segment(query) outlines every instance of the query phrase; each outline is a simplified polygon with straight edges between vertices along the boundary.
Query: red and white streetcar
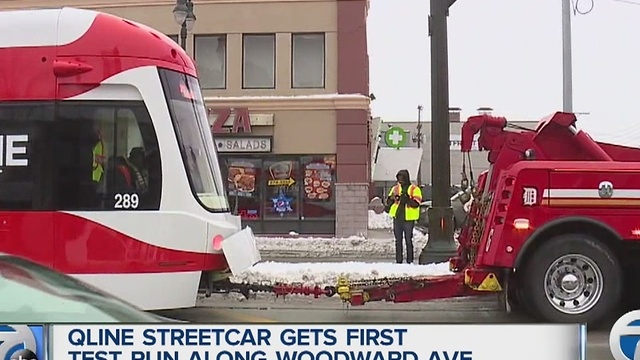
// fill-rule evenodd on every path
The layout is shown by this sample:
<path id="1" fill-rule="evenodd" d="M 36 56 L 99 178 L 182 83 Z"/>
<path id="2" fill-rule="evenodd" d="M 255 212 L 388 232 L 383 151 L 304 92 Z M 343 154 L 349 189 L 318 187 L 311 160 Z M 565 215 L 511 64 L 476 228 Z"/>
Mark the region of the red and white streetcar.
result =
<path id="1" fill-rule="evenodd" d="M 0 73 L 0 252 L 21 256 L 83 280 L 146 310 L 194 307 L 199 287 L 229 276 L 229 269 L 244 269 L 260 260 L 251 229 L 241 230 L 239 217 L 231 215 L 194 63 L 178 45 L 163 34 L 146 26 L 108 14 L 71 8 L 0 12 Z"/>

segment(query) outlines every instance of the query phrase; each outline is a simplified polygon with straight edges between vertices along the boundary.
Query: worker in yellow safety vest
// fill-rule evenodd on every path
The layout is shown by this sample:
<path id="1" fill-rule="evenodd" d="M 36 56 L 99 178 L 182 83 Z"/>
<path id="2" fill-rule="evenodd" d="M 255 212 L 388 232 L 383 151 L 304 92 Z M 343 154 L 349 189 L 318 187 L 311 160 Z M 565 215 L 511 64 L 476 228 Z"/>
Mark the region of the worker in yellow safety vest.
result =
<path id="1" fill-rule="evenodd" d="M 420 187 L 411 183 L 408 170 L 400 170 L 396 175 L 397 183 L 390 191 L 386 203 L 386 210 L 393 219 L 393 227 L 396 245 L 396 263 L 403 263 L 403 238 L 406 245 L 407 251 L 407 263 L 413 263 L 414 258 L 413 239 L 413 231 L 415 223 L 419 218 L 420 214 L 419 206 L 422 201 L 422 193 Z"/>
<path id="2" fill-rule="evenodd" d="M 94 134 L 96 138 L 95 144 L 92 150 L 93 157 L 92 172 L 92 180 L 96 183 L 101 183 L 105 170 L 105 161 L 106 159 L 104 142 L 102 138 L 100 130 L 97 124 L 94 128 Z"/>

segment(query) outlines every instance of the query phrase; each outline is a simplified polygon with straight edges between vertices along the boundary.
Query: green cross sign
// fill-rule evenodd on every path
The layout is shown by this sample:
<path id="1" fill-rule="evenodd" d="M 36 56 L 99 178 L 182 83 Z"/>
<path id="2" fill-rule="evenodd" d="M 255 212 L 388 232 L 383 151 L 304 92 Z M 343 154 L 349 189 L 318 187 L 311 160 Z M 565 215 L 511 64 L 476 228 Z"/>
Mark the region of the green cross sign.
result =
<path id="1" fill-rule="evenodd" d="M 385 136 L 385 142 L 387 146 L 395 148 L 399 148 L 405 145 L 407 140 L 407 136 L 403 128 L 397 127 L 392 127 L 386 131 Z"/>

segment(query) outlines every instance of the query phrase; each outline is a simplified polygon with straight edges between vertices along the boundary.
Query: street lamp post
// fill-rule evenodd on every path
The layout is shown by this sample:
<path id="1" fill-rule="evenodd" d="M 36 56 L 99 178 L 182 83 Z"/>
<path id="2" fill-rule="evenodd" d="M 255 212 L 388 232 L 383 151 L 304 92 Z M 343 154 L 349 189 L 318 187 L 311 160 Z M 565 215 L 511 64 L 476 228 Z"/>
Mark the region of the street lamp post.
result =
<path id="1" fill-rule="evenodd" d="M 457 0 L 430 0 L 429 33 L 431 41 L 431 140 L 433 206 L 428 209 L 429 229 L 429 238 L 419 257 L 419 264 L 446 261 L 456 254 L 457 248 L 453 239 L 453 210 L 451 206 L 450 193 L 451 182 L 450 177 L 450 160 L 449 139 L 450 135 L 449 112 L 448 54 L 447 35 L 447 18 L 450 8 Z"/>
<path id="2" fill-rule="evenodd" d="M 176 5 L 173 11 L 174 18 L 177 24 L 181 25 L 180 40 L 180 45 L 185 51 L 186 49 L 187 35 L 189 31 L 192 31 L 195 24 L 196 18 L 193 9 L 194 6 L 191 0 L 176 0 Z"/>

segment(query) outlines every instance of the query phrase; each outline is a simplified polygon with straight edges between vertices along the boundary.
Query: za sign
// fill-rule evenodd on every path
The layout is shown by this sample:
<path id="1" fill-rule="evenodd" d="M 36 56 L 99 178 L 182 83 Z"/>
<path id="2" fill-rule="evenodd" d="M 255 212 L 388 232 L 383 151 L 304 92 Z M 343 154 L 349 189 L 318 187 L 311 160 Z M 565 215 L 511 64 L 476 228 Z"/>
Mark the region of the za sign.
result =
<path id="1" fill-rule="evenodd" d="M 407 141 L 407 135 L 404 129 L 397 127 L 392 127 L 387 130 L 385 134 L 385 142 L 387 146 L 394 148 L 399 148 L 405 145 Z"/>

